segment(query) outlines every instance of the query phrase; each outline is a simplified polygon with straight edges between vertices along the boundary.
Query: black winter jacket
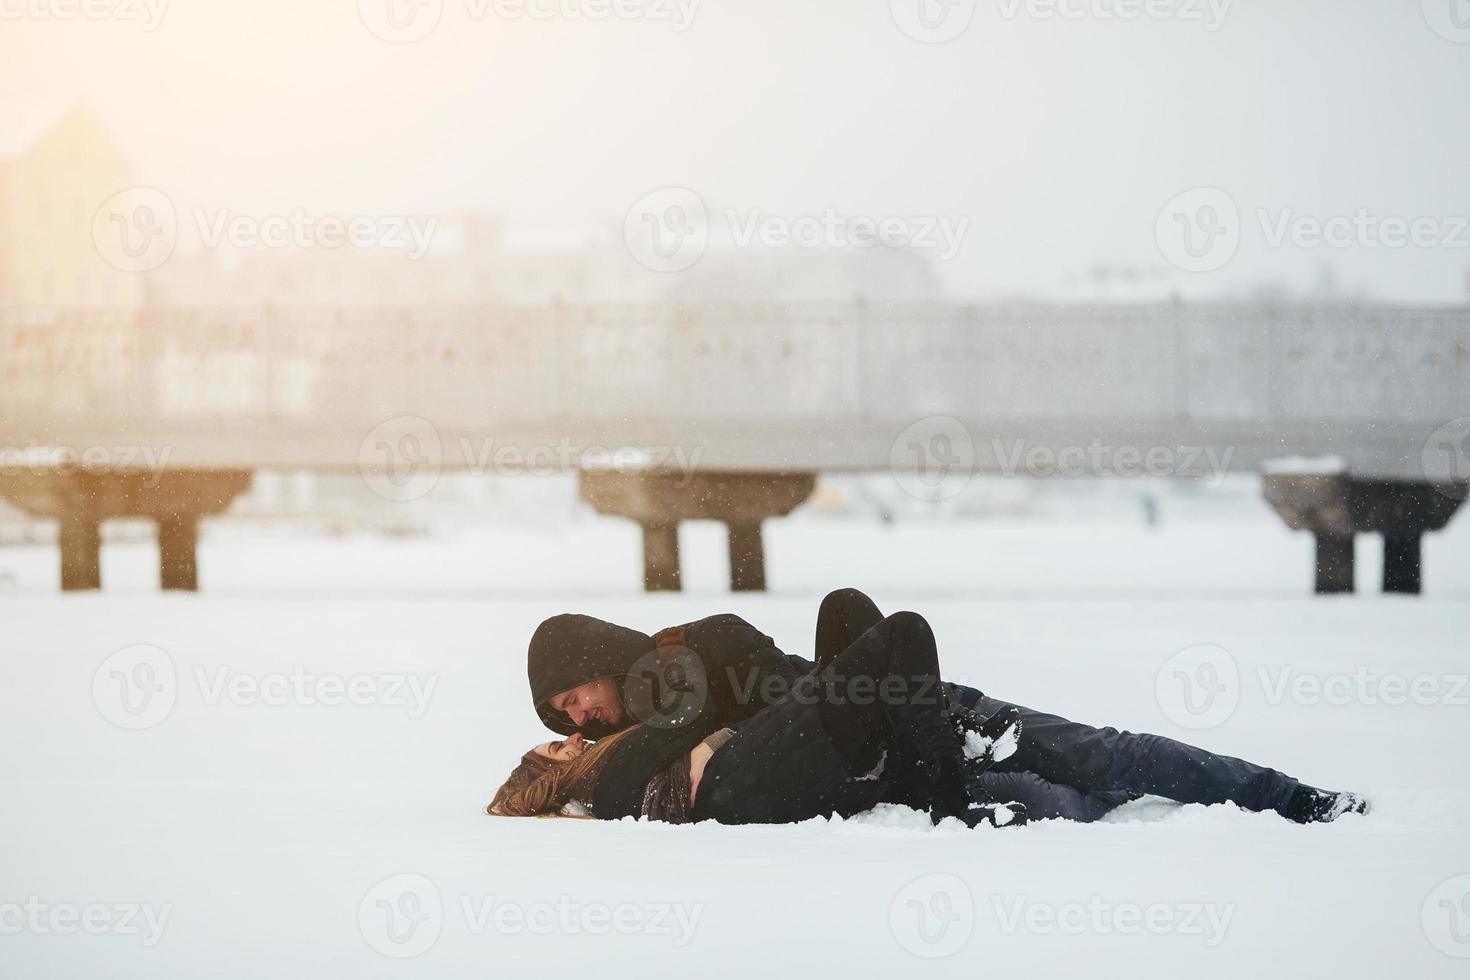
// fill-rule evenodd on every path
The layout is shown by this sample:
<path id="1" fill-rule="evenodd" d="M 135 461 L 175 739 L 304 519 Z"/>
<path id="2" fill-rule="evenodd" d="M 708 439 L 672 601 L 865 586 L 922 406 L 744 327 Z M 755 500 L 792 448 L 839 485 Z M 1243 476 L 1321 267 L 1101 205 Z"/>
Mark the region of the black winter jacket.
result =
<path id="1" fill-rule="evenodd" d="M 760 709 L 735 726 L 735 736 L 712 756 L 701 779 L 692 818 L 733 824 L 797 822 L 819 816 L 848 815 L 868 809 L 883 799 L 890 785 L 880 778 L 853 778 L 846 761 L 828 740 L 816 703 L 816 679 L 810 676 L 796 681 L 791 697 Z M 676 728 L 662 729 L 645 723 L 614 746 L 600 773 L 590 802 L 593 815 L 601 820 L 641 815 L 646 787 L 653 778 L 720 727 L 712 700 L 701 713 Z"/>

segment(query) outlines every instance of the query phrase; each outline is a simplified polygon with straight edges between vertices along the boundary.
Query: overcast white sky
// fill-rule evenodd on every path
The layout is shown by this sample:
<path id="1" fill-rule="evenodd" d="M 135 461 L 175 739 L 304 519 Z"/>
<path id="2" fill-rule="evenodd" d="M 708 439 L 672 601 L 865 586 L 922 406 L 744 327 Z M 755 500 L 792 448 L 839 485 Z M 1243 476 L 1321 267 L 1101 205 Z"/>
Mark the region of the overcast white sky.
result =
<path id="1" fill-rule="evenodd" d="M 1335 263 L 1343 283 L 1382 298 L 1464 303 L 1470 271 L 1470 229 L 1455 234 L 1455 218 L 1470 214 L 1470 8 L 1458 34 L 1449 0 L 1243 0 L 1212 11 L 1205 0 L 1151 0 L 1164 17 L 1106 18 L 1118 0 L 1062 0 L 1082 17 L 1048 16 L 1045 0 L 978 0 L 969 26 L 947 43 L 920 43 L 900 29 L 888 0 L 703 0 L 684 31 L 662 18 L 666 0 L 619 0 L 657 6 L 638 19 L 561 16 L 546 21 L 500 16 L 473 0 L 424 0 L 423 16 L 443 4 L 437 28 L 416 43 L 388 44 L 366 27 L 390 0 L 175 0 L 87 0 L 161 18 L 152 32 L 136 20 L 57 20 L 54 0 L 0 0 L 0 144 L 9 147 L 74 101 L 89 103 L 136 162 L 138 180 L 165 188 L 179 205 L 264 213 L 298 207 L 379 212 L 480 208 L 530 220 L 620 220 L 638 198 L 666 184 L 693 188 L 712 210 L 791 216 L 832 208 L 847 216 L 968 219 L 970 228 L 944 276 L 958 296 L 1047 293 L 1092 265 L 1165 270 L 1193 295 L 1240 290 L 1267 279 L 1309 285 L 1325 260 Z M 1159 245 L 1155 219 L 1175 194 L 1198 185 L 1222 188 L 1240 211 L 1238 252 L 1218 270 L 1189 274 L 1172 269 Z M 1258 211 L 1322 219 L 1364 211 L 1372 218 L 1434 219 L 1445 245 L 1401 247 L 1270 247 Z"/>

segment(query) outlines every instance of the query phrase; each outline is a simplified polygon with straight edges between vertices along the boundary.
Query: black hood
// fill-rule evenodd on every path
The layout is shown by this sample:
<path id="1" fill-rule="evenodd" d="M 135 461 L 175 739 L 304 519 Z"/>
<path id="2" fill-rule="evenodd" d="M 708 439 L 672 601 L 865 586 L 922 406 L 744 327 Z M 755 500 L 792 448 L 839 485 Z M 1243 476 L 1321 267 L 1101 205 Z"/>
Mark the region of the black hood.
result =
<path id="1" fill-rule="evenodd" d="M 600 678 L 625 675 L 639 658 L 656 648 L 653 638 L 638 631 L 584 615 L 563 614 L 544 621 L 533 634 L 528 651 L 528 675 L 534 707 L 547 727 L 564 736 L 576 730 L 567 716 L 550 708 L 547 701 L 555 695 Z M 596 739 L 612 732 L 594 723 L 581 728 L 583 736 Z"/>

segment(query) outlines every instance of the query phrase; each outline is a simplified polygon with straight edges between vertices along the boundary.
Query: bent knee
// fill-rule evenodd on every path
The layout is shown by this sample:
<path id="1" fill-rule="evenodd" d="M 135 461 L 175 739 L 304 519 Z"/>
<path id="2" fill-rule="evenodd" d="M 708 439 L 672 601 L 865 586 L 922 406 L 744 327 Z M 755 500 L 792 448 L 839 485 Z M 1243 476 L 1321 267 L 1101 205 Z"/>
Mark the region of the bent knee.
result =
<path id="1" fill-rule="evenodd" d="M 901 632 L 931 632 L 930 626 L 921 614 L 911 611 L 899 611 L 889 616 L 884 620 L 894 629 Z"/>
<path id="2" fill-rule="evenodd" d="M 842 588 L 828 593 L 821 602 L 819 610 L 819 619 L 832 619 L 846 620 L 855 616 L 880 618 L 877 608 L 867 595 L 855 588 Z"/>

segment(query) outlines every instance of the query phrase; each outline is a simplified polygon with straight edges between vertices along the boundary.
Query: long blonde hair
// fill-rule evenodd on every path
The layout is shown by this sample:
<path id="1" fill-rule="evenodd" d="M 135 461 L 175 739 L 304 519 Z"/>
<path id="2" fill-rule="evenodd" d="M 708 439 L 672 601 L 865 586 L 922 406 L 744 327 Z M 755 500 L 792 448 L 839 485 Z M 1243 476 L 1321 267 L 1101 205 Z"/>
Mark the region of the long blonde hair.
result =
<path id="1" fill-rule="evenodd" d="M 528 817 L 536 816 L 555 817 L 580 794 L 590 796 L 591 785 L 606 755 L 638 725 L 601 739 L 575 759 L 564 762 L 550 760 L 532 751 L 525 754 L 496 793 L 486 812 L 493 816 Z"/>

